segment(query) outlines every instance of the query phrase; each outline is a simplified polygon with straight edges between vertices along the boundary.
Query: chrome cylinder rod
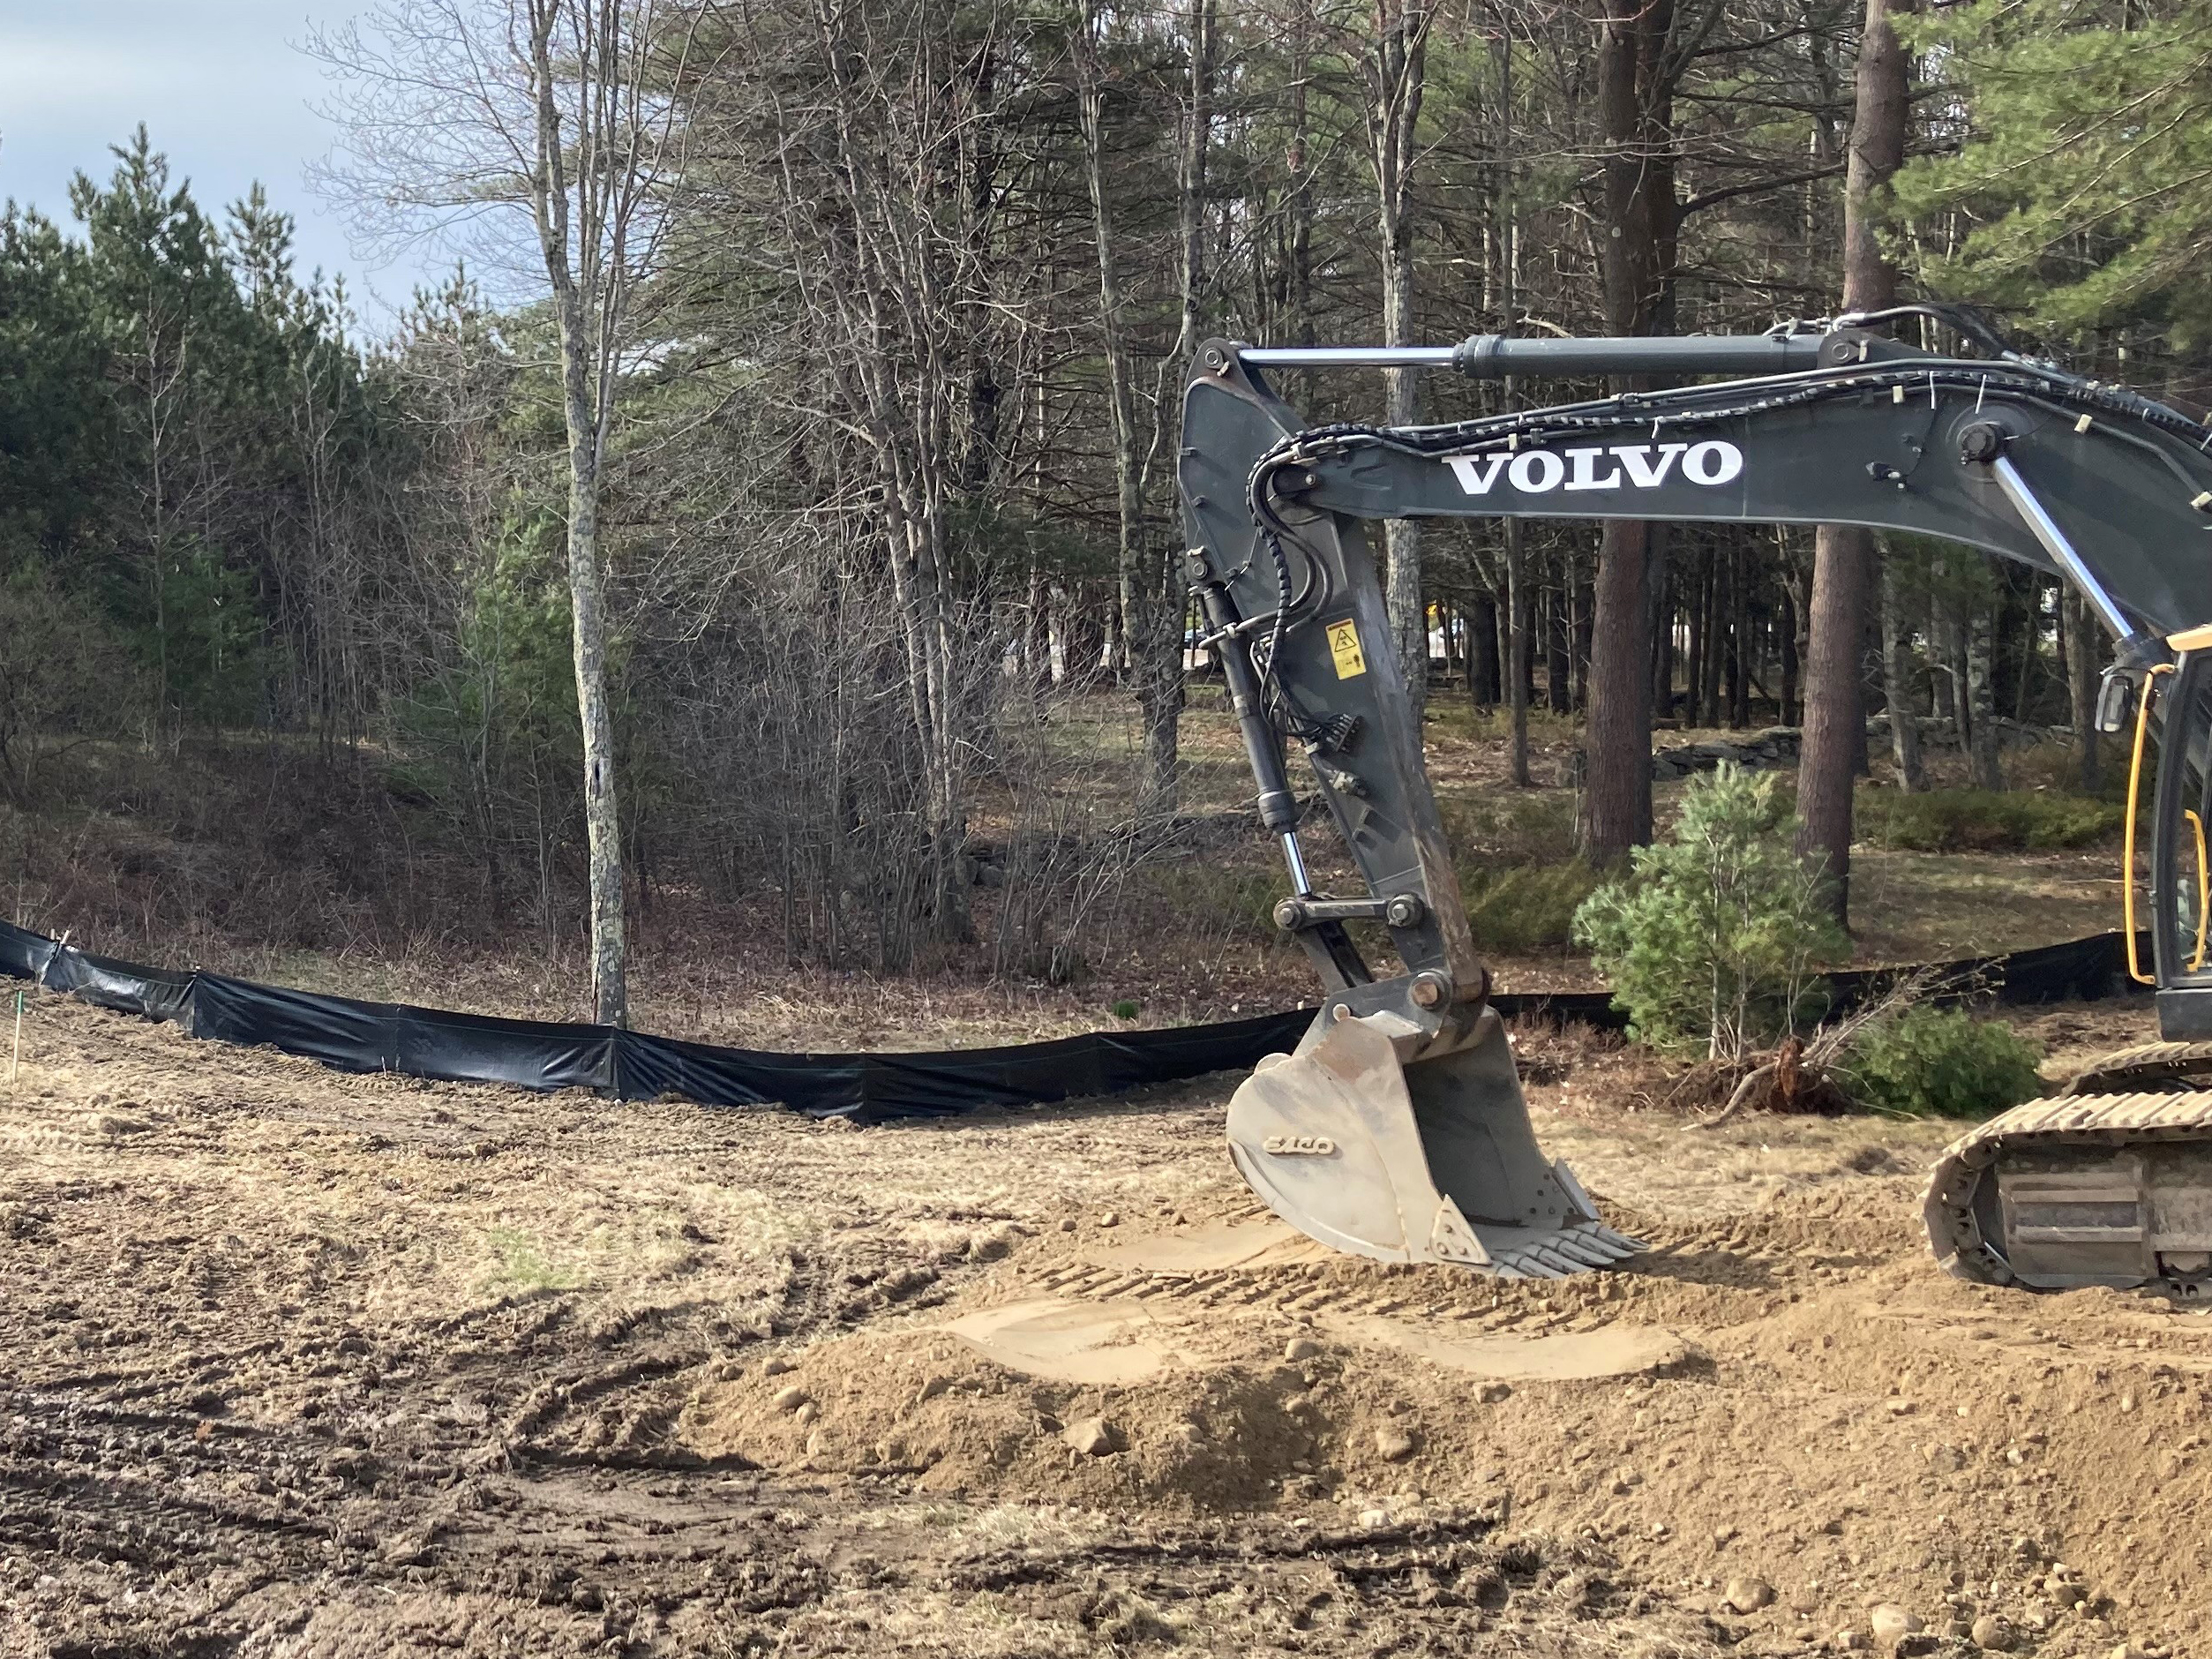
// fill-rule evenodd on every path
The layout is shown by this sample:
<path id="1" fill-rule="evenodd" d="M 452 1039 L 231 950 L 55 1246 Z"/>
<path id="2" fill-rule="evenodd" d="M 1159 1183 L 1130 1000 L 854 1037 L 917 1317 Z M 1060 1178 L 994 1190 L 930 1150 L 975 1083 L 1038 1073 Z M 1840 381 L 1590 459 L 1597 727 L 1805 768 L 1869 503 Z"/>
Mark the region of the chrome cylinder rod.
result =
<path id="1" fill-rule="evenodd" d="M 2021 477 L 2009 456 L 1999 454 L 1991 466 L 2007 499 L 2041 544 L 2097 612 L 2116 639 L 2127 640 L 2135 633 L 2134 626 Z"/>
<path id="2" fill-rule="evenodd" d="M 1279 837 L 1295 896 L 1301 897 L 1310 896 L 1313 891 L 1296 831 L 1283 831 Z"/>
<path id="3" fill-rule="evenodd" d="M 1800 372 L 1818 367 L 1822 335 L 1780 334 L 1603 338 L 1531 338 L 1476 334 L 1451 346 L 1250 347 L 1237 354 L 1244 363 L 1259 368 L 1309 369 L 1354 367 L 1449 368 L 1473 378 L 1719 374 L 1749 376 Z"/>
<path id="4" fill-rule="evenodd" d="M 1457 346 L 1421 347 L 1359 347 L 1249 348 L 1237 353 L 1242 362 L 1265 368 L 1416 367 L 1453 368 Z"/>

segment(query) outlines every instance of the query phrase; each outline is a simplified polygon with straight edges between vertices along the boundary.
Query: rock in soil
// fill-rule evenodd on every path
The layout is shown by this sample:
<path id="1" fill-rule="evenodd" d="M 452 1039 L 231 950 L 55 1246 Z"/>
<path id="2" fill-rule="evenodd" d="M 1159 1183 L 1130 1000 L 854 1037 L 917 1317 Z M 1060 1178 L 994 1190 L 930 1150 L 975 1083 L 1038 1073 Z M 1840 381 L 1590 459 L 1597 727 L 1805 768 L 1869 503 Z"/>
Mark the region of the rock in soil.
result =
<path id="1" fill-rule="evenodd" d="M 1070 1423 L 1062 1431 L 1061 1439 L 1078 1454 L 1087 1457 L 1104 1457 L 1125 1451 L 1128 1444 L 1118 1428 L 1102 1416 L 1090 1416 Z"/>
<path id="2" fill-rule="evenodd" d="M 1754 1577 L 1734 1577 L 1728 1581 L 1724 1594 L 1724 1602 L 1735 1612 L 1747 1615 L 1765 1609 L 1773 1603 L 1776 1595 L 1773 1587 L 1765 1580 Z"/>
<path id="3" fill-rule="evenodd" d="M 1416 1446 L 1413 1438 L 1404 1430 L 1385 1425 L 1376 1431 L 1376 1451 L 1384 1461 L 1395 1463 L 1406 1460 L 1413 1455 Z"/>
<path id="4" fill-rule="evenodd" d="M 2009 1653 L 2018 1645 L 2018 1634 L 2007 1618 L 1994 1613 L 1984 1613 L 1974 1619 L 1969 1629 L 1969 1639 L 1977 1648 L 1987 1652 Z"/>
<path id="5" fill-rule="evenodd" d="M 1882 1603 L 1871 1609 L 1869 1615 L 1871 1632 L 1876 1649 L 1881 1653 L 1893 1655 L 1899 1652 L 1910 1639 L 1923 1630 L 1923 1623 L 1919 1617 L 1893 1603 Z"/>

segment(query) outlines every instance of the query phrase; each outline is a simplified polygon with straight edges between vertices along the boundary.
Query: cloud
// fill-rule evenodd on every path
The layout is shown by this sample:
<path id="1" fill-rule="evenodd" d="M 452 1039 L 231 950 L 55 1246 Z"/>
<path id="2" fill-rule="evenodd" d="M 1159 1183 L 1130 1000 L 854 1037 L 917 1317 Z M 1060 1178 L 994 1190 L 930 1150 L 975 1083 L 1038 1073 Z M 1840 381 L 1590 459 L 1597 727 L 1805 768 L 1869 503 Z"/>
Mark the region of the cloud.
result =
<path id="1" fill-rule="evenodd" d="M 376 263 L 356 251 L 342 216 L 317 199 L 304 181 L 305 168 L 330 148 L 333 130 L 314 110 L 326 92 L 319 64 L 296 49 L 314 24 L 338 24 L 362 8 L 344 0 L 311 11 L 296 0 L 0 0 L 0 197 L 11 197 L 66 223 L 68 181 L 79 169 L 103 178 L 111 166 L 109 148 L 125 140 L 140 122 L 205 210 L 218 214 L 259 180 L 274 206 L 296 217 L 299 271 L 344 272 L 365 321 L 378 327 L 416 283 L 431 279 L 423 255 Z"/>

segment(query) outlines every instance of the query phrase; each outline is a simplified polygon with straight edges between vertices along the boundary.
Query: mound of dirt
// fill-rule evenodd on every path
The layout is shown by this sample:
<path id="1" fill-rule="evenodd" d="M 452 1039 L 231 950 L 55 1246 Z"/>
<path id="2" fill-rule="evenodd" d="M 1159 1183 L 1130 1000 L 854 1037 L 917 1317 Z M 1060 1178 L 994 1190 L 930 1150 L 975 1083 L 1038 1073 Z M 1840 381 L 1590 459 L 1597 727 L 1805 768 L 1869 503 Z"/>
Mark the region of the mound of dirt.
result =
<path id="1" fill-rule="evenodd" d="M 1719 1227 L 1685 1228 L 1658 1213 L 1613 1216 L 1659 1240 L 1654 1254 L 1622 1273 L 1524 1286 L 1349 1261 L 1246 1216 L 1032 1238 L 969 1293 L 951 1319 L 822 1341 L 692 1398 L 676 1433 L 702 1457 L 739 1457 L 789 1477 L 853 1478 L 896 1470 L 925 1490 L 981 1499 L 1053 1499 L 1168 1516 L 1272 1510 L 1314 1528 L 1488 1521 L 1608 1550 L 1636 1580 L 1730 1638 L 1841 1648 L 1872 1640 L 1874 1609 L 1894 1606 L 1921 1622 L 1927 1642 L 1967 1639 L 1977 1618 L 2051 1655 L 2108 1655 L 2127 1631 L 2174 1633 L 2194 1575 L 2186 1518 L 2212 1493 L 2197 1467 L 2212 1349 L 2189 1317 L 2101 1292 L 2068 1299 L 2077 1335 L 2058 1338 L 2021 1317 L 2043 1307 L 1945 1280 L 1924 1263 L 1910 1221 L 1916 1177 L 1855 1175 L 1849 1197 L 1815 1191 Z M 1844 1165 L 1893 1167 L 1859 1150 Z"/>
<path id="2" fill-rule="evenodd" d="M 1497 1379 L 1616 1379 L 1684 1363 L 1691 1350 L 1672 1332 L 1624 1325 L 1554 1336 L 1448 1338 L 1415 1323 L 1376 1316 L 1293 1320 L 1271 1309 L 1241 1309 L 1225 1317 L 1185 1300 L 1044 1298 L 1001 1302 L 945 1323 L 823 1342 L 695 1393 L 676 1426 L 680 1442 L 704 1460 L 735 1460 L 789 1475 L 910 1473 L 924 1490 L 1226 1512 L 1301 1500 L 1407 1514 L 1503 1513 L 1489 1418 L 1511 1390 Z M 1428 1385 L 1405 1385 L 1410 1362 Z M 1464 1381 L 1475 1412 L 1455 1396 Z"/>

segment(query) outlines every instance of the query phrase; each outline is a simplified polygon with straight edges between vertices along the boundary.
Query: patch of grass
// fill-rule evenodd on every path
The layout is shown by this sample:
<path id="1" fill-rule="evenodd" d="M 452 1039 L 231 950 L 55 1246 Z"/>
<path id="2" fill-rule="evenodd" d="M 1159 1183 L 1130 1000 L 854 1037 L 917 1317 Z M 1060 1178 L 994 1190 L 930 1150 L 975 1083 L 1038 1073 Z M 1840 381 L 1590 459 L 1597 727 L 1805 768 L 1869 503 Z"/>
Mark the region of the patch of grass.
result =
<path id="1" fill-rule="evenodd" d="M 2124 808 L 2111 802 L 2079 795 L 2042 792 L 1991 792 L 1958 788 L 1913 794 L 1885 790 L 1863 791 L 1856 800 L 1860 838 L 1877 845 L 1929 852 L 2047 851 L 2095 845 L 2118 834 L 2125 822 Z"/>
<path id="2" fill-rule="evenodd" d="M 1855 1040 L 1834 1076 L 1854 1100 L 1867 1110 L 1890 1116 L 1983 1118 L 2033 1098 L 2039 1091 L 2039 1049 L 2006 1024 L 1975 1017 L 1965 1010 L 1919 1007 L 1870 1027 Z"/>
<path id="3" fill-rule="evenodd" d="M 1474 742 L 1505 743 L 1511 737 L 1511 715 L 1503 706 L 1479 710 L 1458 694 L 1431 700 L 1424 711 L 1424 724 L 1432 734 L 1443 734 Z M 1548 708 L 1530 708 L 1527 723 L 1532 744 L 1573 741 L 1581 729 L 1573 717 L 1552 712 Z"/>
<path id="4" fill-rule="evenodd" d="M 1568 944 L 1574 914 L 1599 883 L 1600 876 L 1579 860 L 1561 863 L 1489 867 L 1461 866 L 1459 875 L 1462 893 L 1476 945 L 1488 950 L 1508 955 Z"/>
<path id="5" fill-rule="evenodd" d="M 2008 785 L 2014 790 L 2058 792 L 2103 799 L 2116 805 L 2125 803 L 2127 773 L 2127 739 L 2107 734 L 2101 739 L 2100 785 L 2095 792 L 2083 792 L 2080 785 L 2079 754 L 2071 742 L 2047 742 L 2006 752 L 2002 763 Z"/>
<path id="6" fill-rule="evenodd" d="M 1600 879 L 1576 855 L 1575 798 L 1570 792 L 1516 792 L 1441 803 L 1444 827 L 1454 853 L 1462 896 L 1477 946 L 1499 954 L 1514 954 L 1568 944 L 1572 915 Z"/>
<path id="7" fill-rule="evenodd" d="M 1519 867 L 1554 865 L 1573 857 L 1576 845 L 1575 797 L 1571 792 L 1558 791 L 1519 792 L 1456 800 L 1440 806 L 1447 837 L 1459 860 L 1495 866 Z"/>
<path id="8" fill-rule="evenodd" d="M 1273 907 L 1287 890 L 1282 875 L 1274 869 L 1235 868 L 1201 859 L 1158 866 L 1149 874 L 1154 889 L 1182 917 L 1199 928 L 1224 932 L 1236 937 L 1276 942 L 1285 937 L 1273 921 Z"/>
<path id="9" fill-rule="evenodd" d="M 1127 1021 L 1132 1021 L 1137 1018 L 1141 1012 L 1141 1006 L 1136 1001 L 1130 999 L 1120 999 L 1112 1003 L 1110 1010 L 1115 1017 Z"/>
<path id="10" fill-rule="evenodd" d="M 487 1286 L 513 1291 L 570 1290 L 581 1287 L 584 1281 L 582 1273 L 549 1259 L 533 1237 L 514 1229 L 501 1227 L 490 1229 L 485 1239 L 499 1261 L 497 1268 L 486 1277 Z"/>
<path id="11" fill-rule="evenodd" d="M 1864 963 L 1940 961 L 1964 955 L 1993 954 L 2083 936 L 2118 927 L 2120 917 L 2118 860 L 2108 852 L 2058 858 L 2014 854 L 1950 854 L 1862 847 L 1854 854 L 1850 898 L 1857 960 Z"/>

